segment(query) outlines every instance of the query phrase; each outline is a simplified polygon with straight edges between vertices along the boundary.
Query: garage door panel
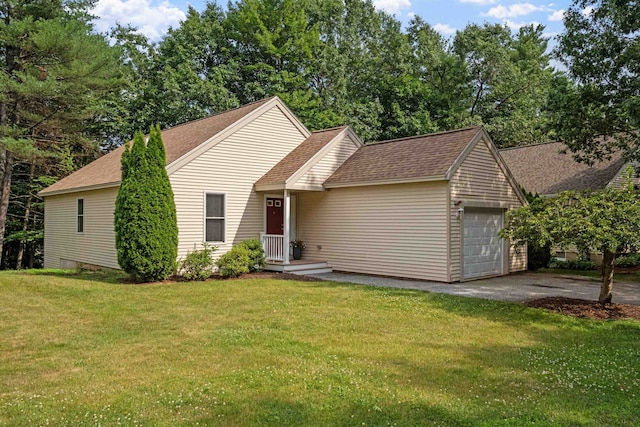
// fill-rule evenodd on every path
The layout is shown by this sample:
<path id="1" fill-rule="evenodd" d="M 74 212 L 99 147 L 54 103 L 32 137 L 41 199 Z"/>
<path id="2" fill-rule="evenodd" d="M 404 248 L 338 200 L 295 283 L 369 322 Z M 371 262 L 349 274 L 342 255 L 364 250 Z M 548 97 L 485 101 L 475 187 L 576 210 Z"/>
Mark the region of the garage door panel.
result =
<path id="1" fill-rule="evenodd" d="M 491 209 L 470 209 L 465 211 L 464 218 L 463 245 L 463 278 L 467 279 L 498 274 L 502 274 L 503 254 L 503 242 L 498 233 L 502 227 L 503 219 L 503 214 L 501 210 Z"/>

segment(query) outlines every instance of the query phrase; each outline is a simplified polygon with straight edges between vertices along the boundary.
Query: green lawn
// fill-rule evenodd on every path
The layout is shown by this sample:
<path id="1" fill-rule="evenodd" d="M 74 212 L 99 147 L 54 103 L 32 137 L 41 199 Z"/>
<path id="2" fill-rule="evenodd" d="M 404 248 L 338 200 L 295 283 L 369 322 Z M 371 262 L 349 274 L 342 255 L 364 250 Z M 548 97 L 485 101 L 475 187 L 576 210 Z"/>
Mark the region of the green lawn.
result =
<path id="1" fill-rule="evenodd" d="M 79 276 L 52 272 L 36 274 L 0 272 L 0 425 L 57 425 L 249 425 L 446 426 L 505 425 L 640 426 L 640 322 L 579 320 L 511 304 L 426 293 L 323 282 L 305 282 L 259 279 L 151 285 L 124 285 L 115 283 L 113 275 L 96 273 Z"/>

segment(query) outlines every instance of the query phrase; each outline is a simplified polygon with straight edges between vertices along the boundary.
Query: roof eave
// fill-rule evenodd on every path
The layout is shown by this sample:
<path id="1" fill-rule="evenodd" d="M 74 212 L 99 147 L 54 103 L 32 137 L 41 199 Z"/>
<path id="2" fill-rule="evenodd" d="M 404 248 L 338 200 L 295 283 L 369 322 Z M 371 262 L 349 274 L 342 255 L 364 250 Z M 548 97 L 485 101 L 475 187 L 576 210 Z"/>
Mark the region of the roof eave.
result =
<path id="1" fill-rule="evenodd" d="M 385 185 L 395 184 L 416 183 L 423 182 L 446 181 L 446 177 L 442 175 L 437 175 L 433 176 L 408 178 L 403 178 L 379 180 L 375 180 L 351 182 L 343 182 L 331 183 L 331 182 L 323 184 L 324 188 L 328 189 L 335 188 L 340 188 L 364 186 Z"/>
<path id="2" fill-rule="evenodd" d="M 280 190 L 284 190 L 285 188 L 285 184 L 284 182 L 280 182 L 278 183 L 256 184 L 255 185 L 255 190 L 260 192 L 267 191 Z"/>
<path id="3" fill-rule="evenodd" d="M 39 196 L 44 197 L 50 196 L 67 194 L 80 192 L 97 190 L 102 189 L 115 187 L 119 186 L 121 181 L 117 181 L 115 182 L 105 183 L 87 186 L 77 187 L 66 189 L 57 190 L 49 191 L 43 190 L 38 193 Z"/>

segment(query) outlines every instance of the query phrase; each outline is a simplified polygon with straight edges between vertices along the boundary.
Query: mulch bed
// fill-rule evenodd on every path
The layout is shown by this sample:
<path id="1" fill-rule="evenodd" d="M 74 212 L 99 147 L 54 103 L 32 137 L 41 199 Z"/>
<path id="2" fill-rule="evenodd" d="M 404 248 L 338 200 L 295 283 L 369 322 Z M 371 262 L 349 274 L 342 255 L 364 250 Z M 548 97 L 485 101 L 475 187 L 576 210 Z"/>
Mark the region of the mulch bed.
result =
<path id="1" fill-rule="evenodd" d="M 609 304 L 602 304 L 596 301 L 561 297 L 546 297 L 525 302 L 525 305 L 535 308 L 541 308 L 565 315 L 577 317 L 604 320 L 631 319 L 640 320 L 640 306 L 613 303 Z"/>
<path id="2" fill-rule="evenodd" d="M 211 276 L 209 280 L 234 280 L 257 279 L 269 279 L 292 280 L 306 282 L 310 282 L 323 281 L 323 279 L 313 277 L 296 275 L 289 273 L 263 271 L 254 273 L 244 274 L 237 278 L 222 278 L 216 272 Z M 159 284 L 169 284 L 179 282 L 186 282 L 177 276 L 172 276 L 165 280 L 151 283 L 140 283 L 126 277 L 118 280 L 122 284 L 140 285 Z"/>

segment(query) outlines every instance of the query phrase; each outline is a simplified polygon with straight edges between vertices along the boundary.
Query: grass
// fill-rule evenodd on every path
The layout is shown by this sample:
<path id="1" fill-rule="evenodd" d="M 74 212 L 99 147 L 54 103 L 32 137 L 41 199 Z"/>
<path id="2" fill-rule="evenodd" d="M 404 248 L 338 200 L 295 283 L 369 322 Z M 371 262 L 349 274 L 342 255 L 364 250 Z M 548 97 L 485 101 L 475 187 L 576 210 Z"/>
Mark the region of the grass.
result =
<path id="1" fill-rule="evenodd" d="M 0 425 L 128 425 L 234 425 L 524 426 L 528 425 L 631 426 L 640 425 L 640 323 L 629 321 L 596 321 L 568 318 L 515 304 L 394 289 L 384 289 L 334 283 L 255 279 L 148 285 L 117 285 L 118 273 L 73 273 L 51 271 L 35 273 L 0 272 Z"/>

